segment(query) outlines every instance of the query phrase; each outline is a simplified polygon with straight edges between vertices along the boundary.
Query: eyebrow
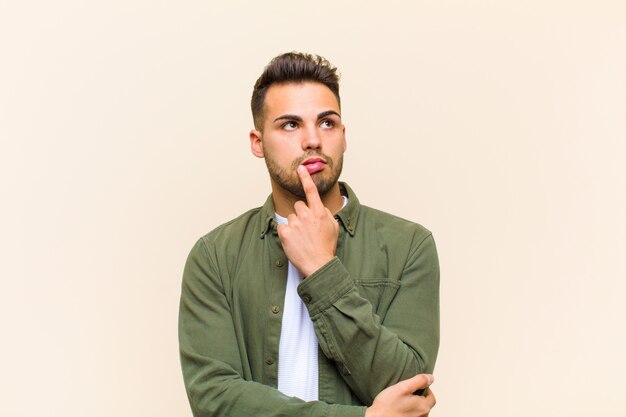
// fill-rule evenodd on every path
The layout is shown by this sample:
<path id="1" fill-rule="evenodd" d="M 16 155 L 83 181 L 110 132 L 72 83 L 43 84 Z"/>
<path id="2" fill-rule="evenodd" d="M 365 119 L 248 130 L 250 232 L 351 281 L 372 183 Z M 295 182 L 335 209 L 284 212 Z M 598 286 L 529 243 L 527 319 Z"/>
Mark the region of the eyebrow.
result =
<path id="1" fill-rule="evenodd" d="M 301 122 L 303 120 L 300 116 L 294 115 L 286 114 L 280 116 L 273 120 L 275 122 L 279 120 L 292 120 Z"/>
<path id="2" fill-rule="evenodd" d="M 279 120 L 291 120 L 301 122 L 303 121 L 302 117 L 296 115 L 286 114 L 280 116 L 273 120 L 275 122 Z M 330 115 L 335 115 L 341 118 L 341 115 L 337 112 L 333 110 L 328 110 L 323 112 L 322 112 L 317 115 L 317 120 L 321 119 Z"/>
<path id="3" fill-rule="evenodd" d="M 337 112 L 333 110 L 328 110 L 318 114 L 317 118 L 318 120 L 326 117 L 331 115 L 335 115 L 341 118 L 341 115 Z"/>

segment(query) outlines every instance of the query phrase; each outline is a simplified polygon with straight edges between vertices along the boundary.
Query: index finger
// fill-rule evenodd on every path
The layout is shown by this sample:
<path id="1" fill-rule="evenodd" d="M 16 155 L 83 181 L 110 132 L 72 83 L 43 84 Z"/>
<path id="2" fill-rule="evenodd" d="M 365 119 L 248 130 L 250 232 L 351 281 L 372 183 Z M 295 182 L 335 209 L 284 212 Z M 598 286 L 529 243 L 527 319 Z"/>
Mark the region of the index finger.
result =
<path id="1" fill-rule="evenodd" d="M 309 208 L 314 208 L 316 209 L 324 207 L 320 197 L 319 193 L 315 184 L 312 178 L 306 168 L 301 164 L 297 169 L 298 174 L 304 190 Z"/>
<path id="2" fill-rule="evenodd" d="M 401 381 L 397 384 L 402 386 L 405 391 L 410 393 L 414 393 L 419 390 L 422 391 L 429 387 L 434 381 L 433 375 L 427 374 L 418 374 L 411 378 Z M 415 395 L 422 395 L 419 393 Z"/>

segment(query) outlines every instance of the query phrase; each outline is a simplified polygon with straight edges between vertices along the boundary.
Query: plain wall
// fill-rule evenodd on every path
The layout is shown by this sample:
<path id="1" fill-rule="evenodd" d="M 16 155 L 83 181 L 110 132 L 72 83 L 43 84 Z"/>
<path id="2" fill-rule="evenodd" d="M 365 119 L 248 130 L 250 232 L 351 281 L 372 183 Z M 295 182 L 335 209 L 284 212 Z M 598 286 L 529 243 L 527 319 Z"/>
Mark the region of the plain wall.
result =
<path id="1" fill-rule="evenodd" d="M 254 82 L 270 58 L 284 51 L 299 50 L 322 54 L 339 67 L 343 77 L 341 94 L 348 144 L 343 175 L 364 203 L 424 224 L 433 231 L 441 259 L 442 340 L 433 389 L 439 400 L 432 417 L 624 417 L 626 413 L 626 4 L 622 1 L 406 1 L 234 2 L 133 0 L 97 2 L 63 0 L 4 2 L 0 6 L 0 258 L 0 415 L 8 417 L 151 417 L 190 416 L 178 360 L 177 319 L 181 274 L 188 251 L 198 237 L 249 208 L 261 205 L 271 189 L 264 163 L 249 153 L 249 99 Z"/>

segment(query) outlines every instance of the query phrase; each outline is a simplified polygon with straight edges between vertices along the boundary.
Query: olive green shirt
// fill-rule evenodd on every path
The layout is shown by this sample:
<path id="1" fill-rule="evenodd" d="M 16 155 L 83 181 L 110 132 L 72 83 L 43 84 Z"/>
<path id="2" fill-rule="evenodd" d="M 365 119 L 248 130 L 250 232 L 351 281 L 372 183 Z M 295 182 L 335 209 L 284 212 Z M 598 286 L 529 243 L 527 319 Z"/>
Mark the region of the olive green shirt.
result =
<path id="1" fill-rule="evenodd" d="M 306 402 L 277 391 L 279 351 L 282 311 L 287 279 L 288 262 L 278 237 L 272 197 L 268 198 L 263 207 L 251 210 L 200 238 L 192 249 L 184 270 L 179 320 L 180 353 L 185 384 L 194 417 L 216 416 L 237 417 L 362 416 L 377 394 L 386 387 L 420 373 L 432 373 L 439 345 L 439 269 L 436 249 L 431 233 L 420 225 L 362 205 L 348 185 L 340 183 L 342 193 L 348 197 L 348 204 L 335 216 L 340 225 L 336 256 L 299 284 L 298 293 L 308 309 L 319 343 L 319 401 Z"/>

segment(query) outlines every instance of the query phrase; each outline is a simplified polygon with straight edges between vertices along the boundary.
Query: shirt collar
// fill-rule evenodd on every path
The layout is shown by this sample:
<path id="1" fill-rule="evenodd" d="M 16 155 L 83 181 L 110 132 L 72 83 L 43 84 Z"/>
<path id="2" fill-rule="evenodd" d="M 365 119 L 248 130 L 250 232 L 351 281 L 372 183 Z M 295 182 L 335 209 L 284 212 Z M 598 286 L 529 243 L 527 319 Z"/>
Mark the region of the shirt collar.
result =
<path id="1" fill-rule="evenodd" d="M 345 182 L 339 182 L 340 190 L 341 194 L 347 196 L 348 200 L 348 204 L 335 214 L 335 217 L 343 228 L 353 237 L 356 231 L 358 215 L 360 210 L 360 204 L 352 189 Z M 264 238 L 267 233 L 271 230 L 275 234 L 277 234 L 277 223 L 274 216 L 275 210 L 271 193 L 260 210 L 261 218 L 259 234 L 259 238 Z"/>

